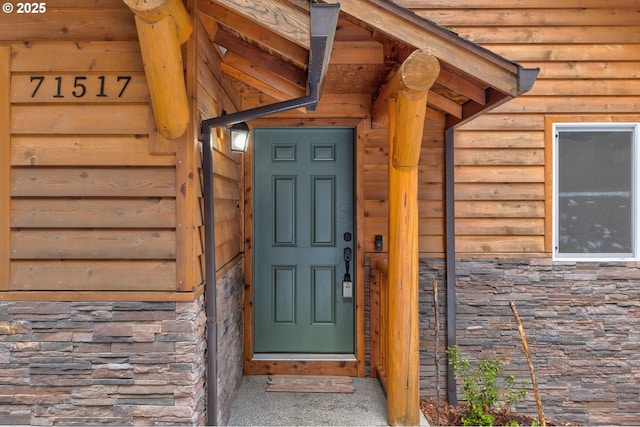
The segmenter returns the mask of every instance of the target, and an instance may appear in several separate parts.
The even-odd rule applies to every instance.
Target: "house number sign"
[[[21,103],[111,103],[134,102],[148,102],[149,98],[147,85],[143,73],[68,73],[16,74],[12,75],[12,102]]]
[[[105,97],[114,96],[118,98],[122,98],[131,80],[132,75],[119,75],[111,78],[107,86],[107,77],[103,75],[89,77],[84,75],[70,76],[35,76],[31,75],[29,80],[34,86],[31,94],[31,98],[35,98],[47,78],[55,80],[53,86],[47,84],[47,89],[54,93],[49,94],[54,98],[63,98],[67,97],[82,98],[86,96]],[[88,93],[90,85],[98,87],[91,87],[94,93]],[[97,80],[97,84],[89,81],[90,78]]]

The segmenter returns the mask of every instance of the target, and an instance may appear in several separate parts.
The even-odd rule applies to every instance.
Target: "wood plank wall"
[[[96,0],[88,8],[84,0],[54,0],[46,3],[47,11],[41,14],[3,14],[0,18],[0,45],[10,48],[11,98],[9,122],[2,121],[2,132],[10,131],[10,148],[2,159],[3,181],[7,176],[11,210],[0,212],[4,235],[9,236],[10,266],[3,272],[1,288],[16,291],[176,291],[176,159],[171,143],[158,138],[154,128],[132,12],[119,0]]]
[[[611,121],[638,120],[632,116],[640,111],[640,11],[637,0],[518,0],[400,0],[399,3],[471,40],[527,67],[540,67],[540,75],[531,92],[462,127],[455,135],[456,225],[456,243],[458,254],[508,254],[547,255],[551,250],[551,214],[549,201],[551,196],[550,139],[545,137],[551,130],[544,125],[557,120]]]
[[[444,228],[444,118],[440,121],[427,120],[424,131],[422,147],[420,156],[418,200],[419,216],[419,244],[420,256],[443,256],[445,247]],[[364,210],[364,244],[365,252],[375,253],[375,235],[381,235],[383,239],[383,253],[388,252],[388,131],[384,129],[366,129],[362,140],[364,144],[364,186],[363,190]],[[432,111],[432,116],[438,114]]]
[[[242,185],[243,181],[242,156],[230,151],[229,137],[228,132],[217,134],[214,129],[213,155],[215,210],[215,246],[216,266],[219,272],[224,271],[226,266],[244,252],[243,238],[244,222],[244,201]],[[221,80],[221,53],[210,41],[210,35],[202,21],[198,20],[195,24],[197,47],[197,92],[197,110],[201,119],[207,119],[221,115],[223,110],[229,113],[237,110],[240,97],[229,83]]]

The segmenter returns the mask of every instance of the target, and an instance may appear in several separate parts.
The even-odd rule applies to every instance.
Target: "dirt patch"
[[[421,410],[428,422],[432,426],[462,426],[461,417],[462,408],[451,406],[446,402],[441,402],[437,411],[436,408],[436,402],[426,398],[421,399]],[[494,426],[503,426],[508,423],[516,422],[520,426],[532,426],[536,420],[536,417],[514,413],[505,414],[500,411],[491,411],[495,418],[494,422]],[[566,421],[561,421],[546,419],[547,426],[580,426],[580,424]],[[439,423],[437,423],[437,414],[439,414]]]

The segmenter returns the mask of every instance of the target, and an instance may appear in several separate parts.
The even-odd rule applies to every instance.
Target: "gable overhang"
[[[419,16],[409,9],[400,6],[388,0],[340,0],[341,10],[350,16],[368,23],[377,30],[416,49],[430,49],[437,59],[456,68],[462,72],[483,82],[494,89],[510,96],[515,97],[528,90],[519,79],[521,66],[500,56],[485,48],[461,37],[446,28]]]
[[[455,128],[530,90],[538,74],[538,68],[526,68],[458,35],[450,30],[420,16],[408,9],[387,0],[339,0],[342,19],[370,31],[373,39],[381,42],[394,41],[406,49],[405,56],[398,58],[400,62],[414,50],[429,50],[440,63],[441,72],[429,96],[429,107],[443,114],[446,128]],[[222,71],[263,93],[281,101],[304,95],[306,70],[311,43],[309,10],[311,4],[305,0],[197,0],[198,8],[210,22],[210,34],[212,42],[230,48],[222,64]],[[385,118],[378,118],[372,111],[373,126],[384,125]],[[375,99],[383,88],[379,87],[371,95]]]
[[[438,60],[445,71],[441,75],[441,80],[446,80],[447,69],[454,70],[454,74],[471,82],[484,92],[484,102],[480,99],[470,99],[461,104],[460,114],[448,114],[446,118],[446,128],[455,128],[530,90],[533,86],[539,72],[539,68],[526,68],[456,34],[448,29],[417,15],[413,11],[388,0],[340,0],[341,10],[353,18],[370,24],[374,29],[415,49],[428,49]]]

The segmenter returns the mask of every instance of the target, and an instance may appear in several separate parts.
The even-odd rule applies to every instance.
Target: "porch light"
[[[241,122],[233,125],[230,129],[230,137],[231,151],[236,152],[246,152],[250,138],[251,134],[250,130],[246,122]]]

